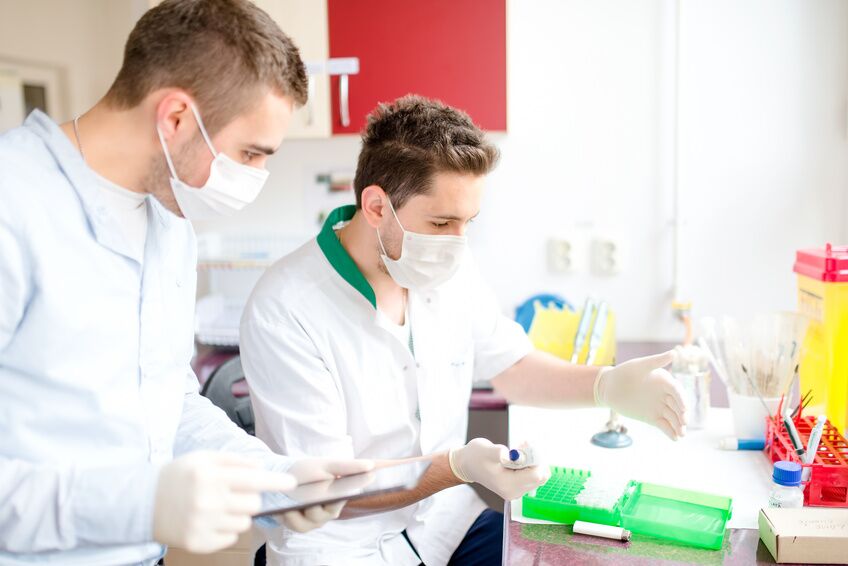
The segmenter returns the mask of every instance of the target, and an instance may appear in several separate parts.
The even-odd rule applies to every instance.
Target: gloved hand
[[[153,537],[159,543],[176,546],[195,553],[210,553],[230,546],[236,542],[239,534],[250,529],[252,515],[261,510],[261,492],[290,490],[296,485],[295,477],[286,473],[275,473],[261,468],[259,463],[238,455],[216,452],[197,451],[178,458],[164,466],[159,473],[154,506]]]
[[[673,360],[674,352],[670,351],[662,354],[630,360],[614,367],[606,367],[601,369],[595,381],[595,400],[597,405],[609,407],[624,416],[636,419],[653,425],[659,428],[672,439],[676,440],[685,434],[686,414],[681,387],[665,369]]]
[[[298,461],[286,471],[294,476],[299,484],[316,482],[342,476],[364,473],[374,469],[374,461],[366,460],[343,460],[305,459]],[[323,526],[326,522],[338,518],[345,504],[345,501],[324,505],[318,505],[302,510],[290,511],[281,515],[282,521],[288,528],[297,532],[305,532]]]
[[[518,470],[509,469],[502,466],[502,461],[508,460],[508,448],[502,445],[496,445],[483,438],[475,438],[462,447],[453,449],[449,452],[449,461],[451,469],[456,477],[466,483],[478,482],[506,500],[516,499],[544,484],[550,478],[550,469],[543,465],[537,465]]]

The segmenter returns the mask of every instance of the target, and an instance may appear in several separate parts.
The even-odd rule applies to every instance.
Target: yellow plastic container
[[[812,388],[814,398],[810,407],[804,410],[809,414],[825,414],[832,424],[844,432],[848,423],[848,246],[837,247],[828,244],[824,249],[801,250],[797,252],[794,270],[798,275],[798,307],[800,312],[810,318],[810,323],[801,352],[800,373],[802,393]]]
[[[564,359],[570,361],[573,353],[575,338],[583,311],[571,311],[567,309],[560,309],[555,306],[545,306],[537,300],[534,304],[535,313],[530,327],[528,331],[528,336],[536,349],[547,352]],[[602,336],[592,365],[613,365],[615,361],[616,348],[615,333],[615,317],[612,311],[608,309],[606,319],[598,329],[602,331]],[[588,357],[590,345],[590,338],[598,323],[598,310],[595,308],[591,325],[578,357],[578,363],[585,364]]]

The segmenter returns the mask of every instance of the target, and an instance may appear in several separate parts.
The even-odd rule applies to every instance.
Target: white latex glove
[[[475,438],[462,447],[453,449],[449,452],[449,462],[454,475],[464,483],[478,482],[506,500],[516,499],[544,484],[550,477],[550,468],[539,464],[518,470],[505,468],[501,462],[508,460],[508,448],[502,445],[496,445],[484,438]]]
[[[674,352],[670,351],[662,354],[630,360],[614,367],[606,367],[601,369],[595,381],[595,404],[608,407],[624,416],[636,419],[658,427],[672,439],[676,440],[685,434],[686,414],[681,387],[664,368],[673,361]]]
[[[370,460],[342,460],[304,459],[297,462],[287,471],[297,479],[298,484],[311,483],[343,476],[363,473],[373,470],[375,464]],[[302,510],[290,511],[279,516],[287,528],[298,532],[306,532],[322,526],[328,521],[338,518],[346,502],[343,501],[326,505],[318,505]]]
[[[288,490],[296,486],[296,479],[291,474],[271,472],[261,468],[258,462],[233,454],[218,452],[197,451],[176,459],[164,466],[159,473],[155,499],[153,533],[154,539],[160,543],[179,547],[194,553],[210,553],[230,546],[236,542],[239,534],[250,529],[252,516],[261,510],[261,492]]]

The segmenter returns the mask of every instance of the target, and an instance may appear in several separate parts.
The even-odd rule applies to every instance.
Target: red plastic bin
[[[805,506],[848,507],[848,442],[829,421],[825,424],[819,446],[812,464],[803,464],[795,451],[781,417],[782,405],[775,416],[767,417],[766,449],[772,462],[782,461],[792,461],[811,469],[809,479],[805,484],[804,493]],[[805,417],[802,409],[793,420],[805,447],[812,429],[815,425],[815,418]]]

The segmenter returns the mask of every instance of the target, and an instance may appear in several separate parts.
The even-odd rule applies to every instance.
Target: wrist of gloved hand
[[[488,439],[477,438],[468,442],[465,446],[451,450],[449,454],[450,467],[457,479],[466,483],[477,482],[506,500],[515,499],[537,488],[546,482],[550,474],[548,466],[536,465],[521,469],[508,469],[502,463],[508,456],[508,450],[505,446],[492,444]]]
[[[462,448],[454,448],[449,451],[448,456],[449,465],[451,470],[455,477],[464,483],[473,483],[473,482],[462,469],[457,460],[456,453]]]
[[[595,406],[600,407],[608,407],[604,400],[603,391],[604,380],[607,373],[614,368],[611,366],[605,366],[600,368],[594,382],[593,389]]]

